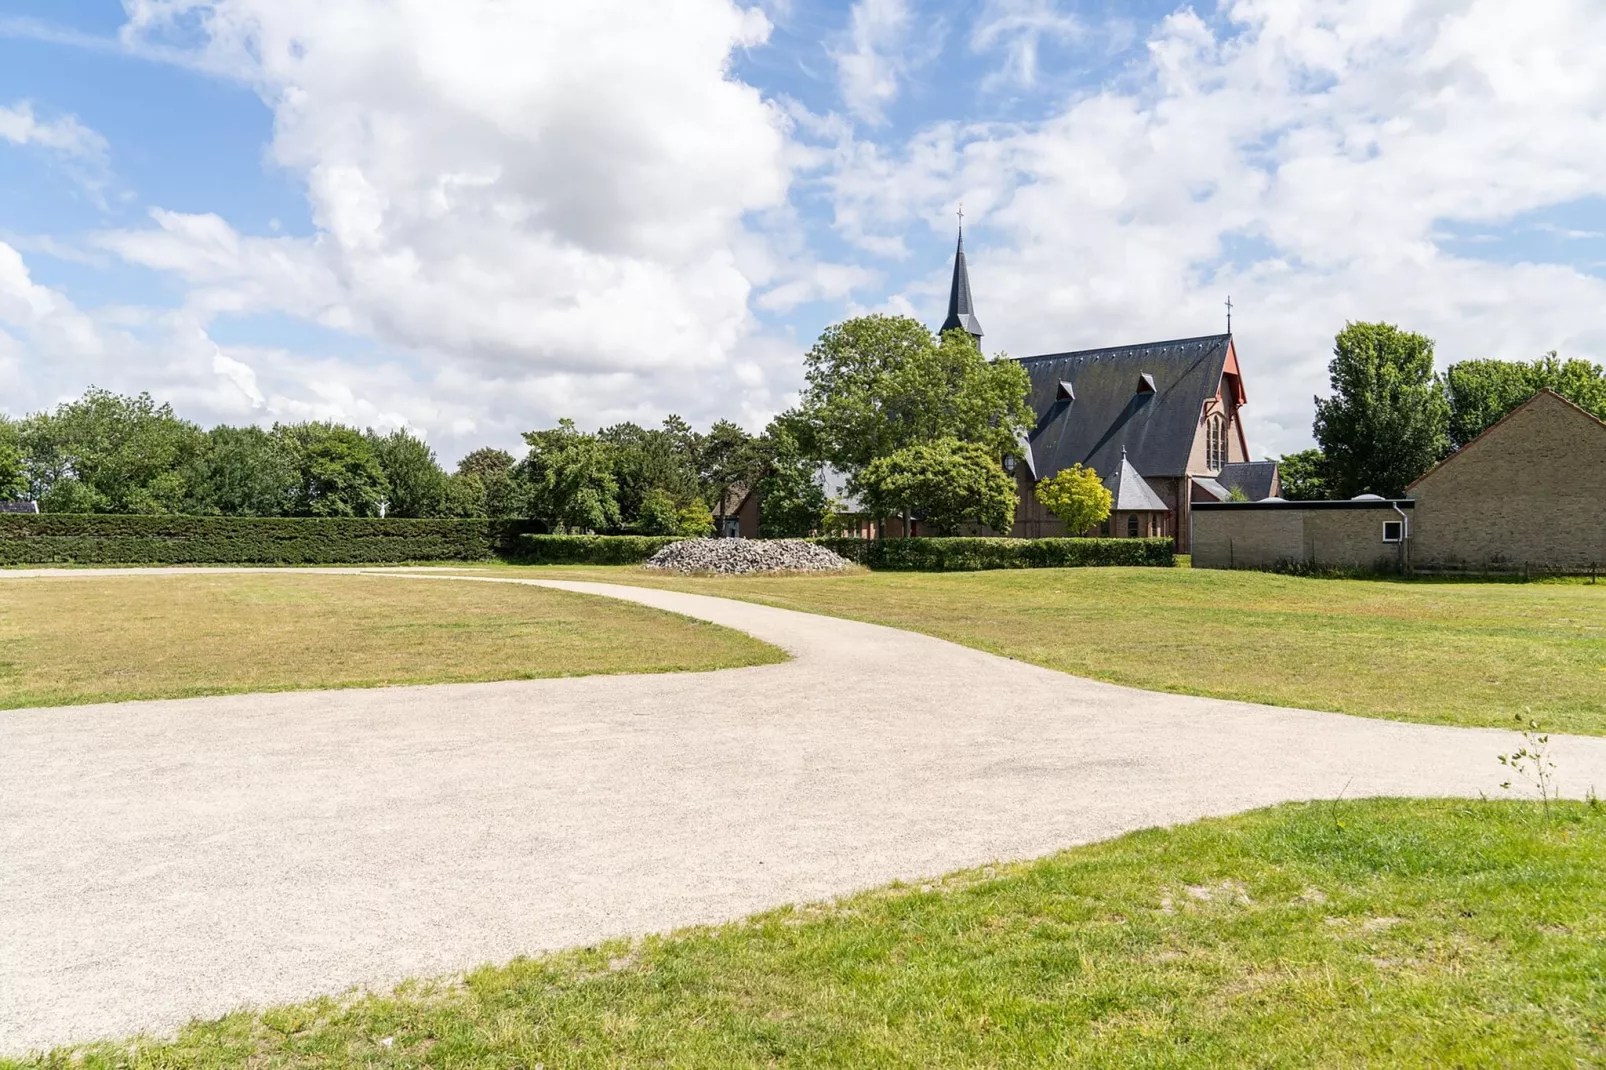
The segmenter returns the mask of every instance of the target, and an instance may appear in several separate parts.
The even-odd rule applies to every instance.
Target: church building
[[[1190,552],[1190,502],[1265,499],[1280,494],[1276,462],[1251,462],[1241,415],[1248,396],[1229,321],[1229,333],[1018,358],[1030,377],[1029,401],[1036,423],[1021,443],[1024,460],[1013,465],[1020,501],[1012,535],[1032,538],[1076,534],[1174,538],[1178,552]],[[1095,470],[1114,497],[1110,518],[1096,532],[1070,533],[1035,500],[1035,484],[1077,463]],[[948,313],[941,330],[963,329],[980,343],[984,333],[974,309],[961,229],[955,258]]]

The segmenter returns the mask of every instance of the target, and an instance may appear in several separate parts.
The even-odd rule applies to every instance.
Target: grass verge
[[[514,679],[624,672],[698,671],[784,660],[783,652],[734,631],[628,603],[524,586],[422,580],[379,575],[317,575],[287,570],[270,574],[203,574],[179,576],[62,577],[0,580],[0,709],[248,692]]]
[[[1091,568],[959,573],[873,573],[844,576],[669,577],[641,569],[539,569],[541,575],[683,589],[909,629],[1077,675],[1143,688],[1422,722],[1503,727],[1528,709],[1552,731],[1606,735],[1606,584],[1421,582],[1310,579],[1253,572],[1181,569]]]
[[[1030,863],[967,872],[915,886],[899,885],[812,907],[783,909],[738,923],[484,968],[459,979],[409,983],[391,994],[327,999],[190,1025],[175,1040],[100,1045],[6,1066],[218,1068],[382,1067],[825,1066],[1580,1066],[1606,1061],[1606,810],[1584,804],[1555,804],[1548,820],[1534,803],[1376,800],[1292,805],[1165,830],[1150,830]]]

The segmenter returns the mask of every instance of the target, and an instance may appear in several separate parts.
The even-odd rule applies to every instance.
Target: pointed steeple
[[[962,221],[959,231],[947,318],[941,328],[941,333],[960,327],[979,341],[984,332],[974,313],[971,291],[963,245]]]

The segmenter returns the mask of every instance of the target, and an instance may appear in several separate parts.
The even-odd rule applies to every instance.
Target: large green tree
[[[189,493],[187,475],[205,444],[205,436],[195,424],[179,419],[168,404],[158,404],[146,393],[127,397],[92,386],[81,399],[60,405],[54,412],[31,415],[19,425],[19,441],[31,493],[47,512],[173,513],[182,511]]]
[[[759,533],[764,538],[805,537],[825,530],[830,509],[830,503],[820,479],[819,463],[807,457],[799,442],[796,412],[788,412],[774,419],[757,444],[762,456],[762,471],[757,484],[760,496]]]
[[[0,500],[15,500],[27,494],[29,486],[23,459],[18,422],[0,414]]]
[[[1326,457],[1332,492],[1341,499],[1368,492],[1398,498],[1409,484],[1445,455],[1449,447],[1447,432],[1449,408],[1442,386],[1433,373],[1433,342],[1430,338],[1383,323],[1349,323],[1335,338],[1334,355],[1329,367],[1333,397],[1316,399],[1315,438]]]
[[[1551,389],[1600,418],[1606,419],[1606,368],[1581,359],[1562,361],[1554,351],[1530,363],[1487,359],[1465,361],[1451,364],[1442,378],[1449,402],[1448,434],[1454,447],[1460,448],[1542,389]]]
[[[329,422],[308,422],[291,425],[276,425],[274,431],[284,442],[292,457],[296,476],[290,511],[292,515],[342,517],[377,517],[389,491],[369,438],[353,428]]]
[[[461,459],[448,485],[448,513],[459,516],[481,516],[502,519],[525,515],[527,511],[521,498],[525,486],[514,478],[515,458],[505,450],[483,446],[471,452]]]
[[[597,436],[609,449],[615,479],[618,487],[617,498],[621,522],[633,529],[665,534],[674,533],[674,523],[663,518],[688,506],[701,495],[698,477],[698,457],[700,438],[683,419],[672,415],[658,428],[645,428],[633,423],[622,423],[605,429]]]
[[[829,327],[805,357],[805,387],[798,417],[807,430],[799,437],[806,452],[842,472],[856,489],[864,489],[859,476],[875,461],[915,445],[950,439],[979,446],[999,464],[1008,456],[1019,456],[1019,437],[1031,426],[1032,413],[1026,403],[1029,381],[1020,363],[1003,358],[987,360],[969,335],[956,329],[937,338],[919,322],[905,317],[869,315]]]
[[[952,534],[966,523],[983,525],[1001,533],[1011,530],[1018,500],[1013,479],[1003,470],[994,451],[984,444],[945,437],[934,441],[913,444],[870,462],[858,479],[867,503],[881,515],[915,515],[942,534]]]
[[[436,517],[448,514],[448,478],[438,462],[434,451],[427,443],[404,428],[399,428],[386,435],[380,435],[370,430],[367,436],[377,462],[385,478],[388,493],[385,515],[406,518]]]
[[[518,468],[529,491],[528,504],[530,514],[555,530],[594,532],[619,528],[621,521],[612,447],[596,435],[580,432],[571,419],[563,419],[556,428],[528,432],[523,436],[531,449]]]
[[[254,426],[238,427],[221,425],[207,432],[205,447],[196,460],[191,481],[191,495],[186,511],[198,513],[237,516],[279,516],[293,507],[298,478],[294,455],[284,438]]]

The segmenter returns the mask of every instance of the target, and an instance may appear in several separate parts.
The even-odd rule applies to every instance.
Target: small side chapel
[[[1251,462],[1241,412],[1247,401],[1242,370],[1229,324],[1229,333],[1018,358],[1031,380],[1029,399],[1036,423],[1021,443],[1024,461],[1013,466],[1021,500],[1011,535],[1036,538],[1068,534],[1174,538],[1178,552],[1190,552],[1189,505],[1193,501],[1258,500],[1278,496],[1280,488],[1275,461]],[[1078,463],[1095,470],[1114,497],[1110,518],[1096,532],[1072,533],[1035,501],[1034,484]],[[957,245],[948,314],[940,330],[963,329],[979,342],[984,334],[974,308],[961,228]]]

